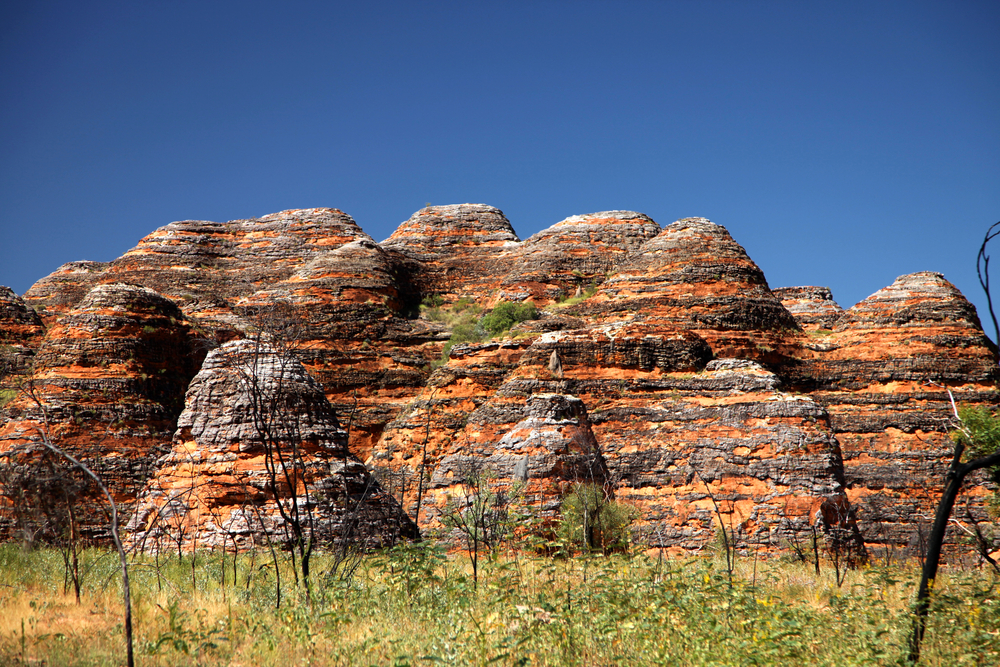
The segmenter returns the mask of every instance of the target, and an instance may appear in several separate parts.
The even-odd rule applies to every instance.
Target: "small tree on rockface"
[[[561,506],[562,516],[558,532],[560,538],[568,545],[588,553],[598,552],[606,554],[628,549],[630,533],[629,527],[637,516],[633,508],[615,501],[609,492],[603,485],[594,483],[577,483],[569,494],[563,498]]]

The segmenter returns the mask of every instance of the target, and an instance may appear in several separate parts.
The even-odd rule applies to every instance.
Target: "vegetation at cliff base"
[[[217,553],[138,559],[133,566],[137,665],[156,665],[691,665],[902,665],[917,571],[916,567],[874,567],[852,571],[839,589],[829,567],[817,576],[811,564],[742,558],[731,585],[723,562],[707,558],[672,560],[644,554],[556,558],[510,554],[481,564],[478,588],[473,586],[467,559],[429,546],[407,546],[365,557],[351,579],[324,578],[324,556],[316,556],[317,587],[311,604],[292,593],[276,608],[270,561],[252,553],[222,560]],[[64,592],[62,557],[57,550],[28,550],[10,543],[0,547],[0,665],[115,665],[121,662],[120,601],[115,557],[105,550],[83,552],[84,588],[80,605]],[[1000,665],[1000,604],[993,575],[981,570],[952,570],[939,577],[921,665]]]

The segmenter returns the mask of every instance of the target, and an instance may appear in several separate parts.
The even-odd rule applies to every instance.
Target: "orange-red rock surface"
[[[913,526],[920,518],[932,516],[953,445],[948,435],[952,410],[946,387],[959,403],[997,405],[998,372],[996,346],[985,336],[973,306],[940,273],[922,272],[899,277],[895,282],[845,311],[829,333],[817,331],[805,339],[800,359],[781,369],[794,387],[809,394],[828,411],[843,452],[848,495],[857,506],[869,541],[890,548],[915,547],[918,537]],[[971,511],[976,520],[986,519],[982,501],[988,490],[974,486],[964,496],[978,499]]]
[[[311,536],[323,545],[352,540],[371,546],[390,546],[401,537],[416,538],[416,527],[347,448],[347,437],[321,388],[297,359],[259,339],[230,342],[210,353],[190,386],[170,452],[156,463],[154,475],[144,488],[130,527],[130,543],[145,551],[264,547],[271,542],[287,544],[294,538],[293,524],[313,525]]]
[[[460,204],[462,205],[430,206],[416,212],[380,245],[415,262],[416,273],[408,277],[421,294],[438,294],[449,302],[462,297],[470,297],[477,300],[496,287],[499,280],[510,268],[509,264],[497,260],[502,254],[520,245],[520,240],[507,219],[499,209],[481,204]]]
[[[11,371],[23,371],[29,364],[43,336],[44,329],[41,319],[35,311],[27,307],[24,301],[6,286],[0,286],[0,375],[5,368]],[[4,380],[0,376],[0,384]]]
[[[660,234],[642,245],[602,284],[595,295],[580,305],[579,312],[600,321],[639,319],[694,332],[704,338],[716,356],[765,360],[783,341],[787,332],[799,330],[797,323],[770,290],[762,272],[725,228],[702,218],[686,218],[666,226]]]
[[[586,215],[572,216],[530,237],[521,244],[504,255],[509,270],[500,281],[500,287],[494,296],[494,301],[521,301],[530,298],[539,306],[564,298],[577,295],[586,289],[602,283],[616,265],[633,253],[645,242],[661,232],[660,226],[644,214],[628,211],[606,211]]]
[[[780,288],[771,290],[804,330],[811,331],[832,329],[844,311],[833,299],[831,291],[825,287],[809,286]]]
[[[23,391],[4,408],[8,420],[0,429],[0,453],[40,442],[43,435],[94,469],[103,478],[119,502],[130,503],[148,476],[152,462],[165,452],[183,404],[183,395],[206,351],[203,340],[193,333],[184,315],[175,304],[149,288],[117,283],[96,286],[64,317],[48,329],[36,354],[29,387],[35,398]]]
[[[685,218],[663,228],[639,212],[611,211],[569,218],[521,242],[501,210],[477,203],[420,209],[379,245],[337,209],[298,209],[250,220],[173,223],[154,232],[113,263],[69,263],[31,288],[24,298],[50,327],[37,358],[53,359],[92,287],[124,281],[155,289],[184,312],[173,318],[215,342],[267,333],[288,342],[331,402],[352,453],[370,466],[383,489],[425,528],[434,528],[470,462],[489,467],[497,485],[525,484],[537,509],[553,514],[581,455],[606,475],[618,498],[641,511],[635,530],[646,545],[691,552],[704,547],[716,532],[715,503],[744,545],[776,549],[819,528],[835,539],[856,540],[854,519],[871,546],[888,551],[904,549],[931,506],[947,459],[949,403],[944,384],[964,403],[997,404],[997,349],[984,335],[972,306],[940,274],[913,273],[844,312],[824,287],[770,289],[762,272],[726,229],[703,218]],[[429,298],[443,312],[461,298],[488,309],[502,301],[532,300],[544,309],[539,319],[518,324],[506,338],[454,346],[447,363],[431,371],[458,318],[431,317],[416,306]],[[75,409],[81,425],[101,423],[85,395],[52,390],[48,395],[59,410]],[[210,489],[183,516],[229,506],[212,499],[216,471],[206,464],[189,470]],[[177,452],[197,441],[178,431],[168,481],[183,467]],[[116,358],[95,350],[86,359],[107,359],[108,371],[90,369],[93,379],[115,378]],[[176,413],[156,425],[151,441],[163,443],[175,426]],[[973,516],[983,517],[985,486],[971,489]],[[71,375],[84,364],[67,359],[42,366]],[[25,423],[24,406],[13,406],[14,422]],[[179,412],[182,388],[171,399]]]

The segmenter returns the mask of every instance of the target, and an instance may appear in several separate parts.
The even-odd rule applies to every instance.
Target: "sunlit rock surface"
[[[481,204],[462,204],[442,206],[430,206],[418,211],[400,225],[390,237],[381,243],[382,247],[416,262],[415,274],[409,277],[421,294],[439,294],[448,302],[462,297],[482,298],[485,292],[494,288],[510,267],[508,263],[496,261],[504,252],[517,247],[521,242],[503,212],[496,208]]]
[[[129,527],[133,545],[143,550],[264,547],[270,542],[287,544],[294,539],[296,521],[325,546],[350,540],[370,547],[391,545],[401,537],[416,538],[416,527],[348,449],[346,435],[319,385],[293,356],[256,339],[230,342],[209,354],[187,392],[185,408],[178,421],[171,451],[157,462],[154,475],[142,492],[135,517]]]
[[[41,442],[43,436],[83,461],[102,477],[117,501],[129,505],[150,473],[152,462],[166,451],[183,405],[183,394],[206,352],[205,341],[196,334],[176,305],[151,289],[119,283],[95,286],[68,314],[47,330],[34,360],[34,371],[23,390],[4,408],[8,421],[0,430],[0,452]],[[103,531],[103,512],[98,505],[83,520],[87,531]]]
[[[593,449],[617,498],[638,508],[635,536],[643,545],[693,553],[711,543],[721,513],[744,546],[778,551],[816,530],[856,542],[855,525],[875,551],[904,553],[927,521],[948,460],[950,404],[945,387],[963,404],[997,405],[997,349],[984,335],[972,305],[938,273],[912,273],[844,312],[824,287],[770,289],[760,269],[724,227],[702,218],[685,218],[663,228],[635,211],[610,211],[568,218],[522,242],[501,210],[481,204],[460,204],[420,209],[380,244],[338,209],[296,209],[249,220],[173,223],[153,232],[125,255],[109,263],[74,262],[33,285],[23,299],[49,328],[42,343],[24,343],[55,383],[45,396],[70,443],[93,452],[155,450],[168,442],[191,370],[135,368],[128,383],[97,400],[76,369],[87,367],[87,382],[124,383],[114,345],[83,340],[133,339],[139,348],[151,336],[181,336],[170,357],[197,358],[209,346],[264,333],[287,345],[331,402],[351,454],[367,464],[382,490],[425,529],[439,527],[441,512],[460,490],[462,461],[497,467],[495,484],[525,483],[523,467],[503,465],[497,457],[515,456],[500,443],[531,443],[528,461],[559,438],[539,426],[523,426],[530,406],[553,395],[584,409],[568,451]],[[125,282],[153,289],[180,310],[163,321],[87,330],[72,323],[93,287]],[[457,323],[452,304],[476,304],[486,312],[499,302],[529,300],[543,308],[538,319],[518,324],[498,339],[454,345],[448,359],[438,360]],[[118,405],[130,416],[147,414],[129,447],[114,445],[96,430],[67,426]],[[533,473],[527,477],[537,510],[553,513],[570,475]],[[28,406],[12,400],[4,411],[4,433],[28,432]],[[970,517],[985,517],[982,484],[968,492]],[[27,309],[15,304],[19,317],[33,318]],[[233,539],[226,528],[212,539]],[[192,508],[214,506],[208,497]]]
[[[832,329],[844,311],[834,300],[830,288],[811,286],[779,288],[771,290],[804,330],[811,331]]]
[[[500,282],[500,287],[494,298],[498,301],[520,301],[531,298],[537,305],[544,305],[562,298],[571,298],[603,282],[617,264],[636,251],[645,242],[660,233],[661,227],[646,215],[630,211],[605,211],[584,215],[572,216],[535,234],[504,256],[509,269]]]

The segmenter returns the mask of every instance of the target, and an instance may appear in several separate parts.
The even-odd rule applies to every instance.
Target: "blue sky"
[[[986,228],[1000,217],[1000,2],[898,2],[513,2],[56,2],[6,0],[0,8],[0,282],[20,292],[67,260],[113,260],[155,228],[179,219],[230,220],[299,207],[332,206],[348,212],[378,241],[425,203],[483,202],[503,209],[522,239],[570,215],[617,208],[645,212],[663,225],[685,216],[704,216],[727,227],[765,272],[771,286],[826,284],[845,308],[909,271],[940,270],[987,314],[975,275],[975,255]]]

